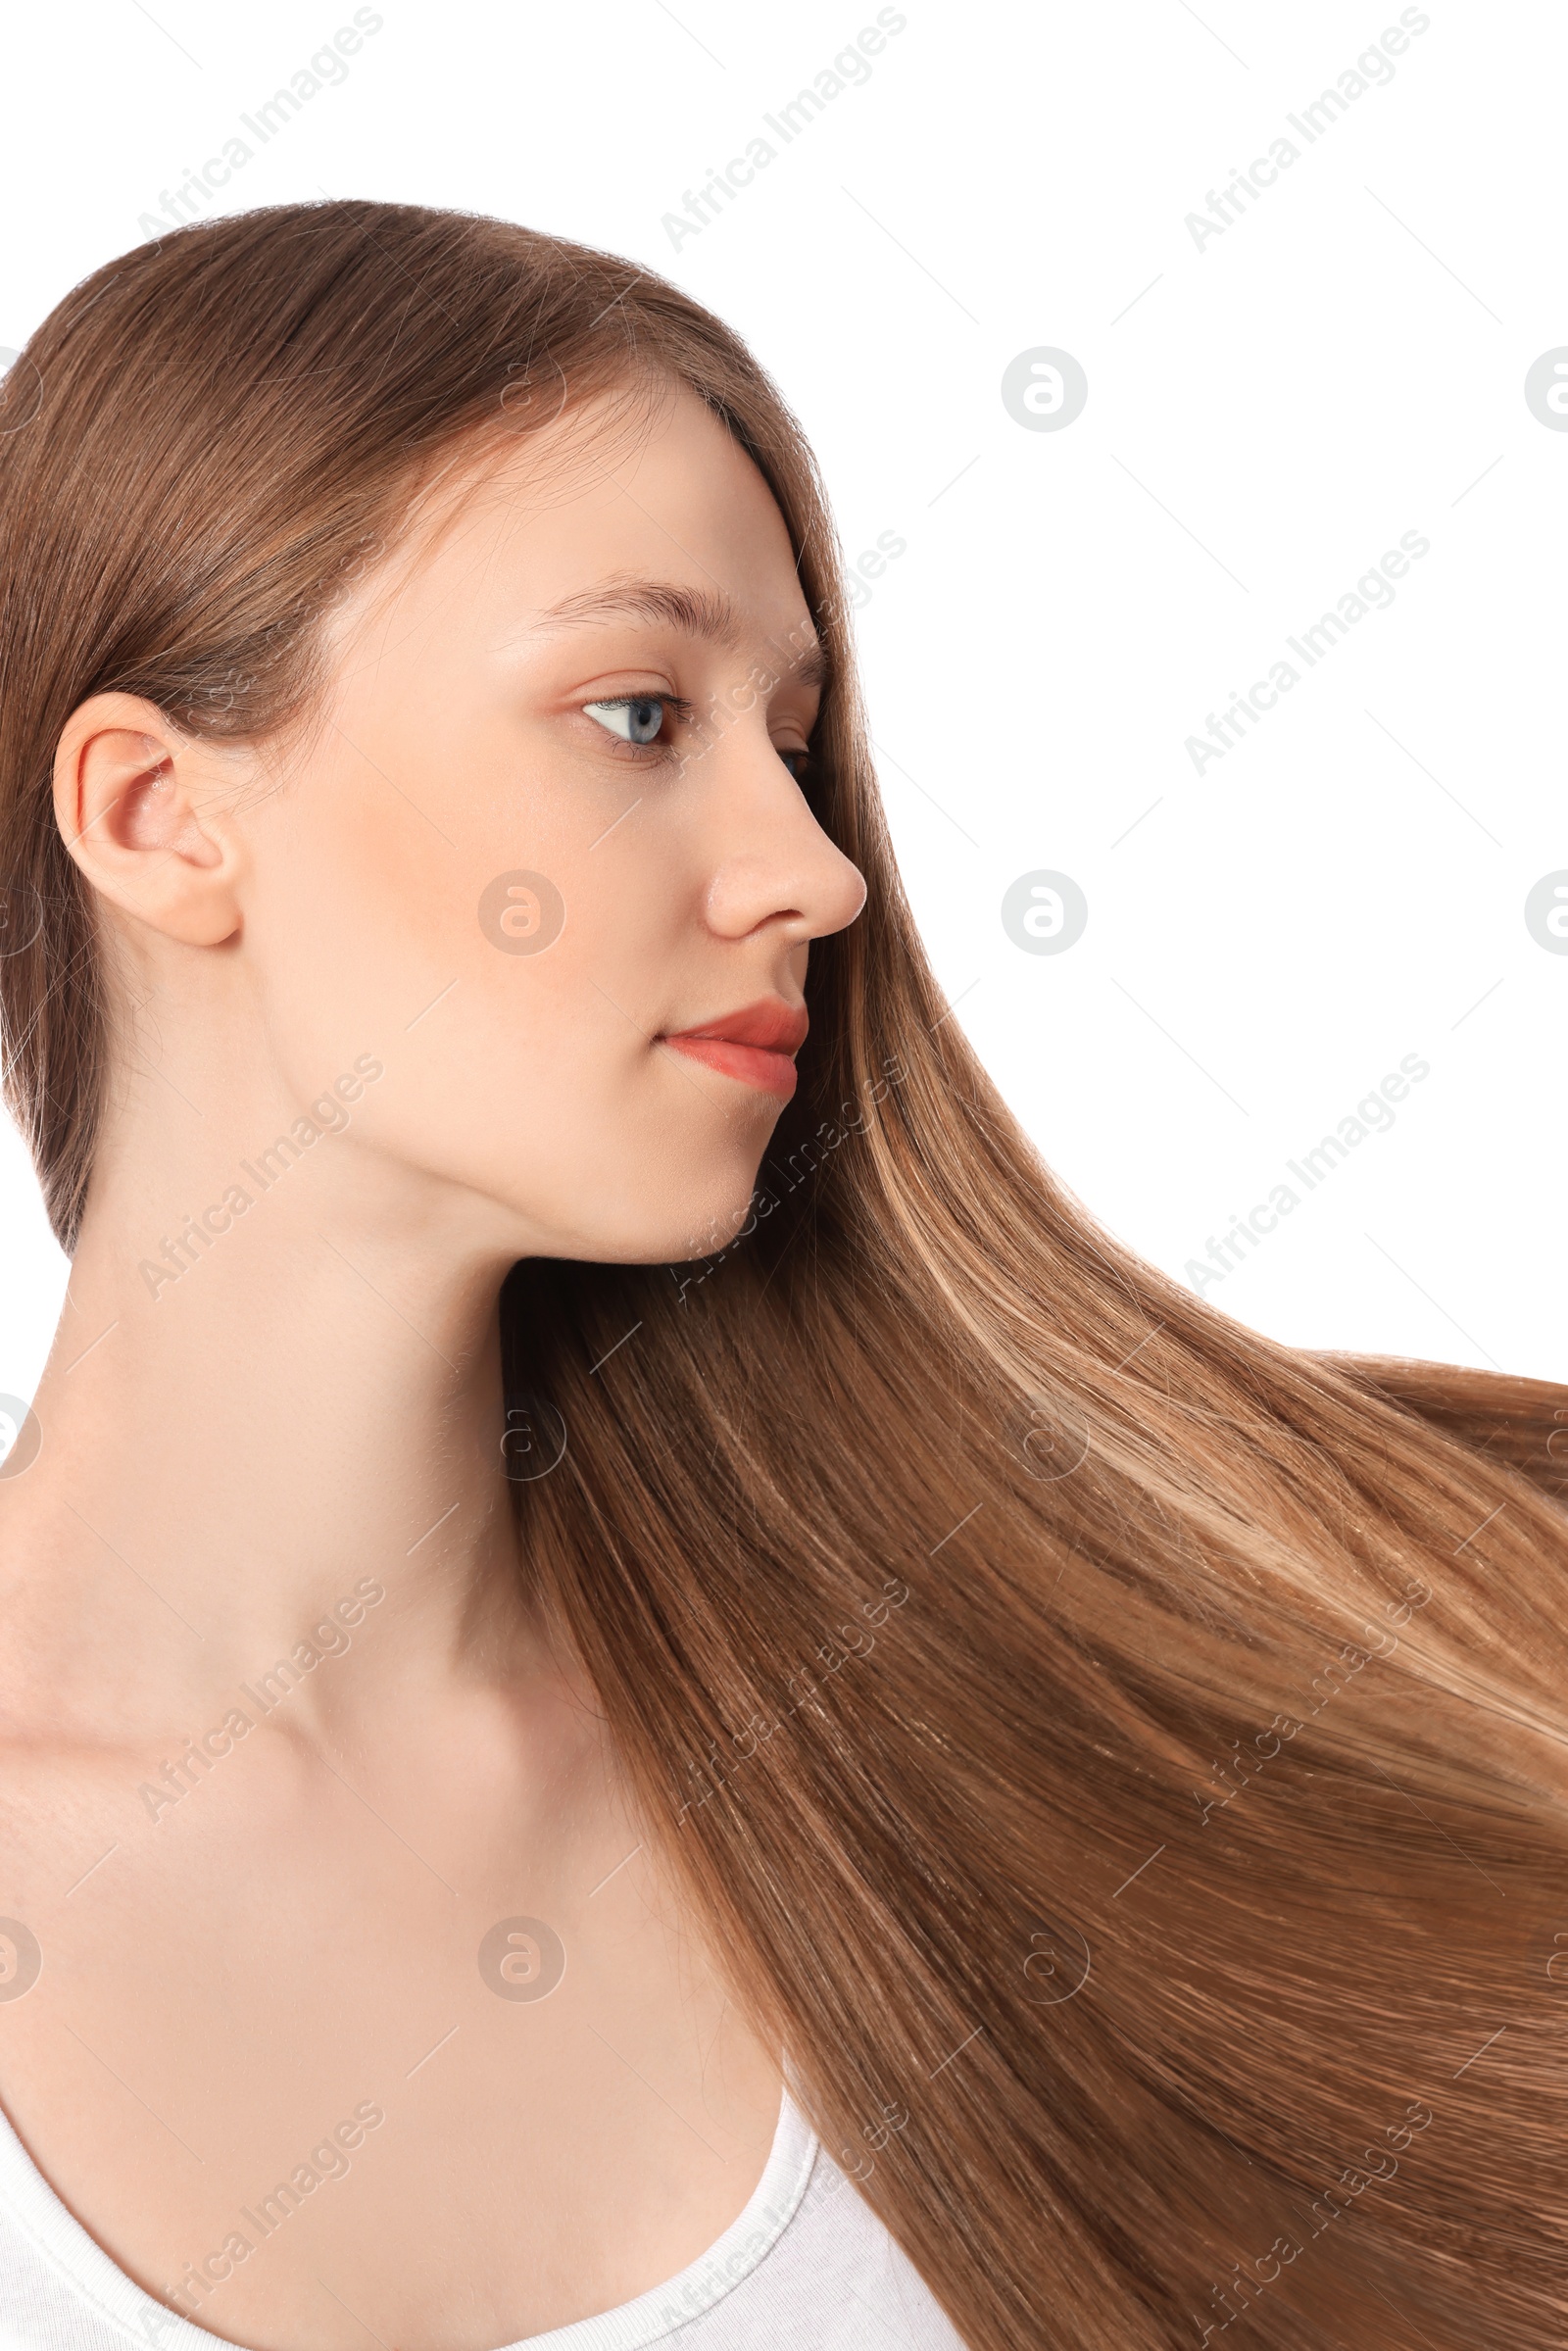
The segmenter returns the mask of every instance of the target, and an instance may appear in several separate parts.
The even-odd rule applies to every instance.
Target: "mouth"
[[[687,1030],[663,1035],[659,1041],[719,1073],[788,1102],[795,1092],[798,1078],[794,1057],[807,1036],[808,1020],[804,1006],[790,1006],[774,996]]]

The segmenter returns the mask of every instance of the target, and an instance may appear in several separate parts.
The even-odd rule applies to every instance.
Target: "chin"
[[[603,1237],[577,1253],[607,1262],[671,1264],[700,1260],[728,1247],[751,1220],[758,1178],[760,1153],[754,1149],[741,1157],[723,1153],[720,1167],[706,1166],[700,1179],[685,1186],[671,1183],[662,1199],[650,1200],[646,1178],[627,1200],[625,1220],[608,1221]]]

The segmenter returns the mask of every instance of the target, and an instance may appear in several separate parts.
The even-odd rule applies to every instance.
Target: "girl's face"
[[[383,1065],[345,1113],[356,1145],[469,1196],[480,1231],[511,1252],[661,1262],[720,1246],[743,1216],[769,1134],[793,1088],[809,941],[851,923],[865,899],[862,878],[816,823],[799,781],[818,705],[817,647],[783,519],[760,473],[699,399],[682,388],[663,398],[646,430],[609,432],[588,409],[500,459],[337,614],[335,674],[322,720],[275,792],[240,795],[224,824],[237,857],[240,929],[224,951],[243,959],[267,1050],[300,1106],[323,1099],[357,1059]]]

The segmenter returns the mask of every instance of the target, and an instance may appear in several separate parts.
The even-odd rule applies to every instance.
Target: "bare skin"
[[[61,828],[95,891],[120,1022],[111,1101],[60,1336],[34,1404],[44,1443],[24,1474],[0,1481],[0,1912],[36,1935],[43,1969],[24,1996],[0,1998],[0,2102],[54,2191],[137,2284],[251,2351],[488,2351],[629,2300],[698,2257],[756,2188],[778,2115],[780,2057],[748,2031],[624,1800],[589,1688],[533,1622],[519,1592],[504,1462],[495,1295],[510,1264],[530,1253],[661,1263],[699,1253],[742,1218],[781,1097],[661,1040],[763,998],[800,1006],[809,943],[855,919],[863,883],[818,827],[791,770],[816,714],[808,621],[783,521],[759,474],[696,399],[679,392],[637,439],[571,417],[453,492],[336,615],[323,721],[291,750],[198,744],[129,696],[96,696],[66,726],[55,775]],[[730,601],[733,642],[648,614],[544,619],[564,599],[632,576]],[[555,883],[566,920],[545,953],[508,953],[476,911],[495,878],[525,869]],[[525,1938],[479,1965],[486,1935],[521,1916],[559,1935],[565,1972],[543,1999],[503,1996],[543,1961]],[[703,748],[671,707],[646,753],[626,738],[620,695],[725,711]],[[266,2234],[242,2220],[304,2163],[320,2175],[343,2163]],[[250,1204],[214,1215],[175,1277],[162,1245],[238,1185]],[[315,1102],[320,1140],[245,1176]],[[320,1661],[263,1686],[306,1642]]]

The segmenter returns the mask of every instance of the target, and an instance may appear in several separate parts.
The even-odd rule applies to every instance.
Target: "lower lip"
[[[714,1070],[785,1101],[791,1100],[799,1080],[794,1060],[786,1054],[723,1039],[673,1035],[662,1040],[669,1047]]]

